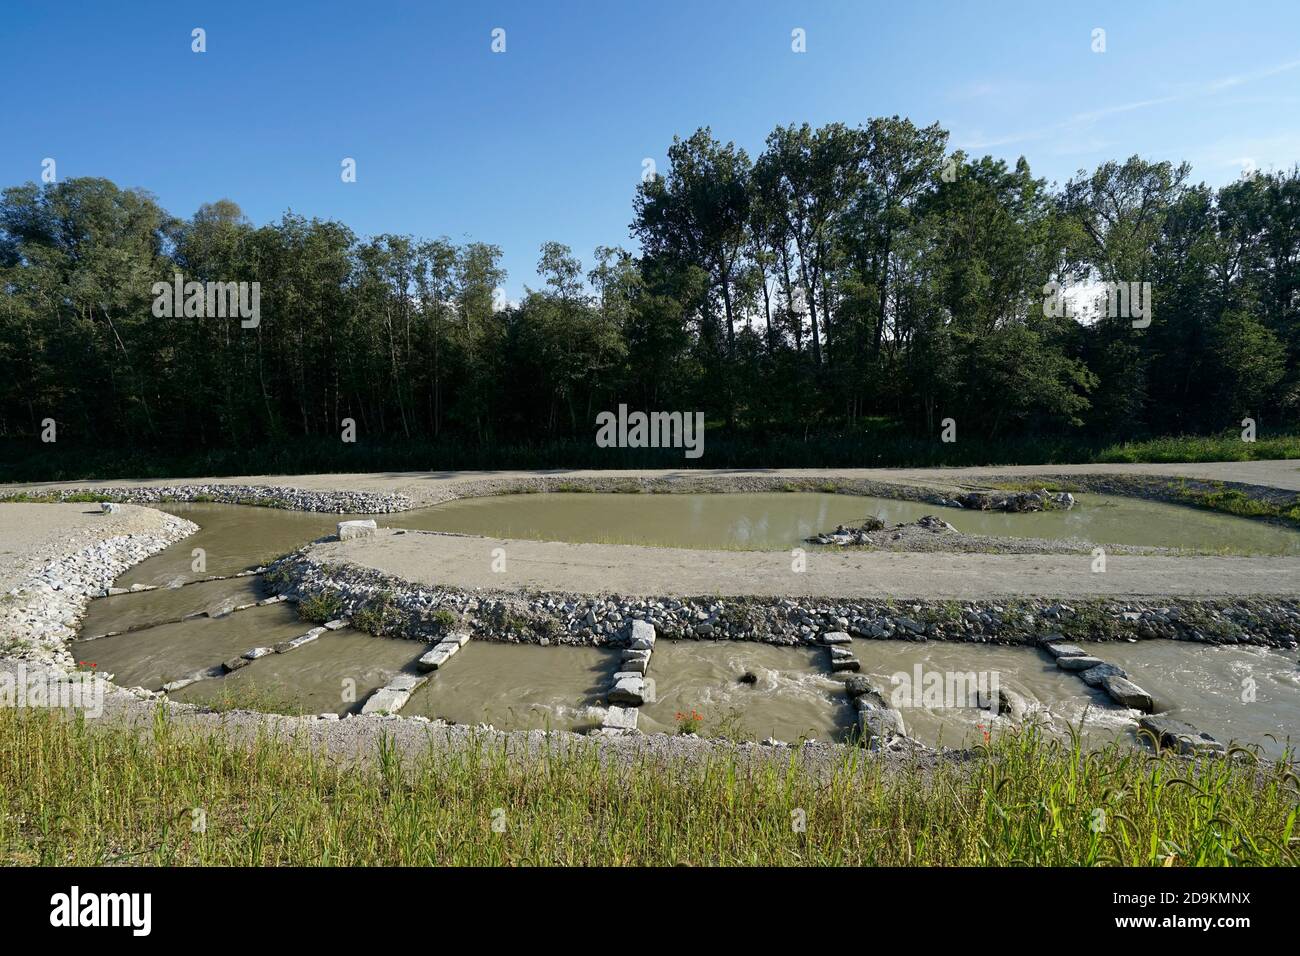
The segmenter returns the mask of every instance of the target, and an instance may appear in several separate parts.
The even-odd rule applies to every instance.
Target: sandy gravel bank
[[[74,664],[68,646],[91,597],[102,595],[116,577],[133,565],[197,530],[195,523],[150,508],[122,505],[113,513],[102,513],[96,504],[0,504],[0,654],[32,660],[56,661],[65,666]]]
[[[116,536],[157,532],[165,523],[163,517],[153,509],[125,505],[116,513],[104,514],[97,504],[72,503],[68,504],[0,504],[0,591],[10,591],[50,560]]]
[[[1196,597],[1294,596],[1300,579],[1300,557],[1218,557],[1110,556],[1105,573],[1093,573],[1091,555],[995,555],[938,553],[808,552],[806,572],[795,572],[788,552],[713,551],[527,541],[415,532],[384,532],[374,537],[315,545],[311,553],[318,562],[348,562],[421,584],[476,589],[611,593],[634,596],[763,596],[973,600],[1006,597],[1050,596],[1054,598],[1179,596]],[[493,571],[495,549],[504,549],[505,571]]]

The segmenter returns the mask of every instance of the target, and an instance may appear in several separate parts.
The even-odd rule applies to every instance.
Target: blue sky
[[[188,217],[203,201],[230,197],[258,224],[295,212],[343,220],[360,234],[391,232],[490,241],[503,247],[512,298],[535,280],[536,249],[545,240],[565,241],[588,263],[596,244],[632,245],[627,228],[643,158],[662,164],[671,137],[705,125],[756,155],[772,126],[795,121],[859,123],[872,116],[897,114],[950,129],[952,146],[1014,160],[1023,153],[1037,174],[1059,182],[1106,159],[1130,156],[1191,161],[1195,178],[1221,184],[1244,166],[1288,167],[1300,160],[1300,2],[1283,2],[924,2],[705,2],[386,2],[36,2],[6,0],[0,16],[0,186],[39,179],[42,158],[55,157],[59,178],[95,175],[150,189],[172,213]],[[340,181],[342,158],[357,159],[357,183]],[[192,28],[207,30],[207,53],[191,53]],[[506,30],[506,53],[491,53],[491,30]],[[790,51],[794,28],[806,30],[807,53]],[[1092,52],[1094,28],[1106,30],[1106,52]]]

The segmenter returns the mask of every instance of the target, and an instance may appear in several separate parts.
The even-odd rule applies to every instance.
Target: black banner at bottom
[[[1294,870],[1070,869],[894,869],[808,870],[679,868],[654,870],[293,869],[35,869],[0,871],[0,915],[6,928],[23,939],[32,934],[134,942],[195,943],[209,926],[216,932],[254,932],[247,942],[274,943],[281,937],[297,946],[418,938],[440,924],[453,923],[462,932],[482,932],[495,943],[515,935],[528,941],[593,933],[596,940],[622,926],[656,938],[680,925],[695,945],[712,935],[731,942],[773,922],[805,923],[816,909],[833,918],[886,919],[899,933],[911,926],[919,943],[952,938],[972,942],[971,934],[993,928],[1080,932],[1201,934],[1220,940],[1262,929],[1278,933],[1295,926]]]

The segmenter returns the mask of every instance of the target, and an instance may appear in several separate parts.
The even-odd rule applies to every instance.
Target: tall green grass
[[[405,756],[391,743],[383,743],[368,761],[344,766],[298,743],[265,739],[242,745],[175,726],[160,715],[151,731],[91,725],[47,712],[0,711],[0,862],[11,864],[308,865],[544,864],[561,866],[646,864],[865,865],[1296,865],[1297,777],[1284,767],[1218,759],[1195,763],[1150,755],[1122,745],[1092,753],[1044,740],[1035,733],[995,738],[984,757],[963,763],[892,765],[851,749],[816,773],[800,768],[797,755],[748,763],[731,753],[704,759],[634,757],[630,763],[600,759],[593,746],[520,758],[486,743]]]

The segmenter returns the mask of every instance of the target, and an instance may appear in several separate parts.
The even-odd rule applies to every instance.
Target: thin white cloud
[[[1207,92],[1216,92],[1242,85],[1249,82],[1274,76],[1300,68],[1300,60],[1295,60],[1258,71],[1226,77],[1211,84],[1207,88]]]
[[[1209,96],[1253,82],[1282,74],[1300,68],[1300,60],[1294,60],[1257,71],[1225,77],[1210,83],[1195,87],[1183,93],[1143,99],[1076,113],[1061,121],[1041,128],[992,137],[971,136],[956,144],[963,149],[971,150],[991,148],[1053,137],[1065,131],[1078,132],[1110,116],[1147,109],[1192,98]]]

